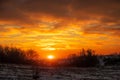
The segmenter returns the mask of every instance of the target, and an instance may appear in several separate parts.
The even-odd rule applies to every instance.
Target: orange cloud
[[[42,50],[44,51],[48,49],[48,53],[51,49],[53,52],[60,53],[66,53],[77,52],[82,48],[91,48],[95,50],[99,53],[109,53],[117,51],[119,51],[120,45],[118,41],[120,41],[120,36],[119,38],[120,32],[120,15],[119,17],[120,11],[120,1],[118,0],[98,0],[100,1],[92,0],[41,0],[11,0],[1,0],[0,3],[0,44],[5,45],[13,45],[24,48],[25,49],[32,48],[36,49],[40,51]]]

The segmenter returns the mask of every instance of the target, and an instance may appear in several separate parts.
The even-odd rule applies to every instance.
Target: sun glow
[[[55,48],[53,48],[50,47],[46,48],[42,48],[42,50],[46,50],[53,51],[57,49]]]
[[[48,48],[48,50],[57,50],[54,48]]]
[[[53,55],[48,55],[47,58],[51,60],[55,58],[55,56]]]

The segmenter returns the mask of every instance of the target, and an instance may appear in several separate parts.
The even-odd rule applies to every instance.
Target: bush
[[[69,66],[80,67],[93,67],[98,66],[96,65],[100,63],[99,62],[96,55],[95,55],[93,50],[90,49],[86,50],[83,49],[80,53],[80,54],[78,57],[77,55],[75,56],[76,55],[72,56],[74,55],[71,56],[69,62],[70,60],[69,64],[70,62]]]
[[[37,62],[35,60],[32,60],[32,58],[29,57],[27,55],[29,55],[29,53],[26,53],[24,50],[21,50],[22,49],[16,48],[16,47],[8,47],[8,46],[3,47],[3,46],[0,46],[0,63],[10,63],[10,64],[33,64]],[[34,54],[33,52],[32,54]],[[30,53],[31,54],[31,53]],[[32,57],[32,56],[31,57]]]

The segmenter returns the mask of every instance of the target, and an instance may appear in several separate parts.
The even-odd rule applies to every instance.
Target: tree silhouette
[[[82,49],[79,56],[73,55],[71,56],[69,62],[70,60],[69,64],[70,63],[69,65],[71,66],[80,67],[95,67],[99,62],[97,58],[97,56],[96,56],[94,51],[90,49],[86,50]]]
[[[34,58],[35,57],[34,53],[35,54],[34,52],[36,51],[29,50],[25,52],[25,51],[15,47],[11,47],[5,46],[6,47],[0,46],[0,63],[6,63],[19,64],[32,64],[37,63],[33,60],[32,59],[34,54]],[[28,58],[28,54],[25,53],[28,52],[29,52],[30,55],[29,56]]]

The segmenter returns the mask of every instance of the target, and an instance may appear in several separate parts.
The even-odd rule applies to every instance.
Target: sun
[[[55,56],[53,55],[48,55],[47,58],[51,60],[55,58]]]

